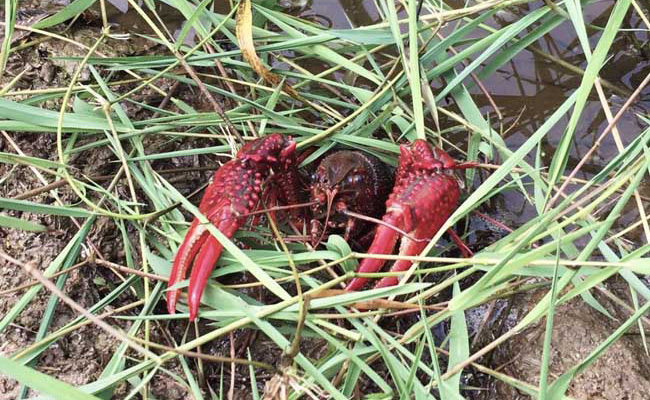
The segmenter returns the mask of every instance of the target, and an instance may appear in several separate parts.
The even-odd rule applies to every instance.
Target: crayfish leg
[[[400,248],[400,255],[409,256],[416,256],[420,254],[429,243],[426,241],[417,242],[405,237],[402,240]],[[452,228],[447,231],[452,239],[459,248],[465,258],[469,258],[473,256],[473,254],[466,244],[462,240]],[[392,276],[383,278],[375,284],[375,288],[380,288],[398,285],[400,277]],[[412,262],[408,260],[397,260],[393,265],[389,272],[399,272],[408,270],[411,266]]]
[[[174,260],[172,269],[168,283],[168,288],[174,285],[185,278],[188,268],[207,239],[206,229],[195,219],[192,223],[180,247]],[[174,314],[180,290],[174,289],[167,292],[167,309],[170,314]]]
[[[451,228],[449,228],[447,232],[450,236],[461,252],[463,257],[465,258],[469,258],[473,257],[473,253],[468,246],[456,232]]]

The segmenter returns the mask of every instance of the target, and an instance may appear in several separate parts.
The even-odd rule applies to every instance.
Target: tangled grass
[[[524,0],[490,0],[459,8],[427,0],[418,19],[418,0],[374,0],[382,23],[345,29],[325,28],[275,7],[273,1],[232,3],[227,15],[214,11],[212,1],[170,0],[163,2],[184,17],[183,28],[172,37],[152,1],[129,1],[129,7],[145,21],[156,54],[108,57],[98,53],[99,46],[124,37],[109,26],[104,1],[78,0],[29,28],[16,24],[18,1],[6,0],[1,65],[6,66],[13,49],[12,33],[25,28],[35,37],[64,42],[56,28],[96,4],[102,17],[102,28],[83,56],[66,58],[76,65],[65,86],[38,90],[13,89],[22,76],[9,80],[0,91],[0,128],[7,137],[35,133],[53,138],[52,157],[34,157],[6,144],[0,158],[12,170],[31,167],[52,201],[42,204],[28,199],[0,198],[2,229],[47,232],[49,228],[20,215],[47,214],[71,230],[69,243],[48,266],[25,263],[0,250],[4,264],[22,268],[39,283],[26,289],[0,322],[1,333],[39,296],[50,296],[35,342],[0,359],[0,372],[53,399],[109,398],[118,385],[125,389],[124,398],[148,397],[152,379],[161,374],[171,376],[196,400],[207,395],[201,380],[202,363],[247,364],[252,398],[279,396],[348,399],[360,384],[372,398],[463,398],[462,372],[471,368],[539,399],[564,399],[570,382],[640,320],[650,307],[650,290],[641,278],[650,272],[647,257],[650,234],[639,186],[650,169],[649,128],[637,133],[629,144],[617,139],[618,153],[585,179],[576,176],[607,136],[619,136],[615,122],[627,114],[650,78],[628,92],[625,104],[613,114],[604,94],[622,90],[599,77],[628,12],[648,20],[634,0],[619,0],[611,7],[606,25],[593,27],[582,14],[591,1],[549,1],[542,5]],[[360,257],[339,237],[331,237],[326,248],[314,251],[298,241],[283,246],[271,228],[262,223],[238,237],[252,248],[243,250],[214,228],[209,229],[227,248],[215,276],[248,272],[268,300],[262,303],[240,289],[212,281],[203,296],[202,325],[193,335],[172,337],[174,343],[163,345],[151,337],[155,327],[186,326],[187,314],[167,315],[162,305],[172,258],[184,235],[189,214],[201,215],[170,175],[159,167],[187,157],[232,156],[242,142],[275,132],[291,135],[304,147],[318,147],[302,164],[308,165],[333,147],[359,148],[395,166],[401,143],[423,138],[440,144],[461,158],[492,161],[480,171],[467,171],[466,180],[472,190],[419,258],[397,287],[323,296],[351,277]],[[487,113],[470,95],[498,69],[567,22],[587,58],[583,68],[572,66],[581,83],[556,109],[547,110],[535,131],[517,148],[509,148],[504,139],[505,122],[497,109]],[[614,275],[624,279],[636,300],[616,330],[586,358],[554,380],[549,375],[550,334],[556,308],[577,296],[599,311],[602,307],[590,292]],[[536,213],[533,218],[467,259],[447,257],[436,245],[446,229],[505,192],[518,193]],[[39,371],[33,364],[51,345],[86,324],[94,324],[119,342],[95,381],[74,387]],[[471,348],[465,312],[530,286],[541,282],[547,293],[523,319],[483,347]],[[529,384],[480,363],[482,357],[543,317],[548,323],[538,386]],[[91,307],[80,307],[62,290],[70,267],[112,267],[122,280]],[[251,358],[204,354],[201,347],[245,328],[256,330],[284,353],[275,365]],[[587,100],[596,93],[609,122],[580,161],[568,162]],[[104,259],[88,234],[104,218],[118,231],[120,259]],[[421,317],[400,335],[386,330],[380,324],[393,305],[387,298],[415,311]],[[111,174],[101,179],[82,174],[75,164],[89,153],[108,150],[111,155]],[[644,228],[643,241],[632,245],[624,237],[628,230],[617,232],[624,207],[635,199],[638,212],[632,225]],[[66,302],[79,316],[53,331],[50,327],[57,302]],[[525,3],[530,11],[505,26],[494,29],[490,19]],[[548,163],[542,158],[543,144],[558,126],[563,133]],[[306,338],[326,344],[326,351],[318,357],[307,356],[299,341]],[[450,330],[442,346],[433,336],[431,327],[448,320]],[[207,112],[176,94],[182,89],[207,102]],[[227,382],[209,383],[214,398],[225,398]],[[440,307],[428,307],[444,293],[452,294]],[[362,312],[354,307],[372,302],[380,309]],[[267,383],[264,395],[257,387],[261,375]],[[82,72],[90,71],[90,82],[79,82]],[[146,100],[151,94],[163,99],[157,105]],[[138,299],[124,304],[125,293]],[[433,272],[439,281],[426,283]]]

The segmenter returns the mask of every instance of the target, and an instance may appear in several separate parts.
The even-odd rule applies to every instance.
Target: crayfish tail
[[[187,233],[183,242],[180,247],[174,260],[172,269],[168,283],[168,288],[170,288],[180,281],[184,279],[187,271],[189,267],[202,245],[207,240],[207,235],[204,229],[196,218],[192,223]],[[167,309],[170,314],[174,314],[179,294],[179,289],[168,290],[166,297],[167,299]]]
[[[368,251],[369,254],[391,254],[399,236],[399,234],[396,230],[384,225],[378,226],[372,243]],[[380,270],[387,260],[372,258],[365,258],[361,263],[357,271],[361,273],[372,273]],[[360,278],[358,277],[351,280],[349,284],[347,285],[346,290],[353,291],[361,289],[370,278]],[[395,225],[393,219],[395,218],[385,218],[384,220],[390,225]]]

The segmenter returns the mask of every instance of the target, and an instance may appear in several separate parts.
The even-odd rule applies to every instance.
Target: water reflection
[[[519,52],[514,58],[483,80],[487,92],[502,113],[504,129],[514,125],[504,138],[511,149],[516,149],[535,132],[581,83],[582,75],[568,68],[577,67],[584,70],[588,61],[583,53],[581,44],[570,21],[565,21],[540,39],[527,50]],[[650,72],[649,35],[643,24],[634,13],[628,13],[623,28],[630,30],[616,38],[610,51],[611,56],[601,71],[600,76],[607,81],[606,95],[611,111],[615,114],[627,97]],[[381,22],[378,12],[371,1],[337,0],[341,7],[336,7],[331,0],[316,1],[310,8],[302,10],[301,14],[318,13],[328,16],[337,28],[370,25]],[[572,167],[584,156],[608,124],[600,102],[594,90],[585,107],[572,144],[568,166]],[[602,30],[597,28],[607,25],[614,0],[595,1],[583,10],[585,18],[592,26],[587,28],[587,38],[592,51],[600,39]],[[628,144],[647,126],[633,113],[648,113],[649,107],[650,88],[642,92],[642,98],[618,124],[622,142]],[[497,29],[507,26],[544,4],[538,2],[508,8],[496,14],[485,24]],[[601,171],[602,166],[618,154],[613,138],[609,135],[583,170],[582,178]],[[549,133],[543,141],[543,162],[548,166],[569,122],[566,116]],[[468,78],[466,83],[474,100],[484,115],[491,114],[490,121],[495,122],[494,112],[485,94]],[[449,36],[462,22],[452,22],[443,28],[441,32]],[[446,83],[437,79],[430,83],[439,91]],[[442,99],[442,104],[454,110],[455,105],[451,99]],[[461,141],[466,136],[462,133],[451,139]],[[455,7],[462,7],[465,3],[459,0]],[[522,204],[521,215],[528,215]]]
[[[379,14],[373,2],[371,1],[345,0],[338,0],[342,8],[345,12],[352,25],[356,27],[371,25],[379,22]]]
[[[482,79],[489,97],[468,78],[465,83],[484,116],[489,115],[494,127],[498,128],[489,98],[494,101],[502,114],[504,130],[511,127],[504,138],[511,149],[516,149],[535,132],[581,83],[582,75],[568,68],[586,68],[587,61],[571,21],[565,21],[552,30],[490,75]],[[609,86],[605,90],[612,113],[616,113],[629,94],[650,72],[650,37],[645,25],[632,11],[627,16],[622,27],[626,32],[617,36],[610,51],[610,57],[599,73]],[[381,22],[381,16],[372,0],[303,0],[285,2],[291,13],[327,27],[342,29],[371,25]],[[586,153],[607,124],[599,99],[593,91],[580,120],[570,152],[569,167],[575,165]],[[610,16],[614,0],[600,0],[583,8],[584,18],[592,26],[587,28],[586,36],[592,52],[600,38],[602,30]],[[623,143],[630,143],[646,126],[634,113],[649,113],[650,88],[642,92],[642,99],[618,124]],[[543,5],[541,1],[508,8],[498,12],[484,23],[497,30],[508,26]],[[610,135],[584,169],[582,177],[598,172],[607,161],[619,153]],[[543,142],[543,162],[548,165],[569,121],[566,117],[549,132]],[[312,58],[299,61],[313,73],[329,68],[328,64]],[[444,26],[440,33],[447,37],[466,22],[454,21]],[[436,77],[431,83],[435,93],[447,83]],[[442,105],[456,111],[453,99],[440,99]],[[462,132],[449,138],[460,143],[466,139],[466,134]],[[450,5],[460,8],[464,6],[464,0],[453,0]],[[473,38],[488,35],[488,30],[471,33]],[[466,41],[457,47],[458,52],[473,43]],[[179,13],[166,11],[161,14],[171,18]],[[426,70],[435,67],[434,63],[423,66]],[[134,21],[126,21],[123,25],[133,25]],[[428,126],[434,126],[432,120],[427,120]],[[128,18],[128,13],[115,18]],[[446,121],[448,126],[455,125],[450,121]],[[345,79],[337,74],[336,79]],[[395,49],[385,49],[390,53]],[[423,14],[429,12],[425,7]]]
[[[314,2],[310,0],[296,8],[296,1],[286,1],[292,5],[291,11],[296,15],[311,20],[318,19],[330,22],[322,25],[338,29],[344,29],[352,27],[371,25],[378,22],[379,15],[373,1],[369,0],[360,1],[358,0],[321,0]]]

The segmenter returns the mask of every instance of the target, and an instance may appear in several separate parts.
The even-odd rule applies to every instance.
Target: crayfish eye
[[[319,177],[319,175],[315,172],[311,174],[310,177],[311,182],[317,182]]]
[[[346,183],[350,185],[355,185],[359,183],[360,183],[361,179],[362,179],[360,175],[356,175],[348,175],[346,178]]]

